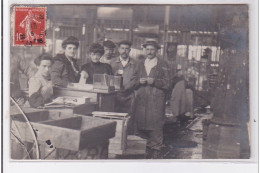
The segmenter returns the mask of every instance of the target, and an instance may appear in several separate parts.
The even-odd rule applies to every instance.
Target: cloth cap
[[[119,42],[118,45],[119,47],[121,44],[128,45],[130,48],[132,44],[130,41],[126,40],[123,40]]]
[[[160,49],[161,48],[159,44],[155,41],[147,41],[144,45],[143,43],[143,47],[146,48],[146,46],[151,45],[158,49]]]

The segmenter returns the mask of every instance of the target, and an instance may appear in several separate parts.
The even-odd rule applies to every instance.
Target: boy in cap
[[[103,56],[101,57],[100,61],[101,63],[105,63],[110,64],[112,59],[114,55],[114,50],[116,46],[112,41],[108,40],[103,42],[104,50],[105,51]]]
[[[77,50],[79,45],[79,43],[78,39],[72,36],[71,36],[62,41],[62,47],[65,53],[61,54],[57,54],[55,58],[54,59],[54,63],[52,67],[51,78],[55,86],[65,87],[70,83],[77,83],[79,80],[80,76],[79,72],[79,68],[77,64],[76,55]]]

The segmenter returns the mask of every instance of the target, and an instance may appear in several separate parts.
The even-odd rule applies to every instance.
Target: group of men
[[[143,46],[145,50],[145,59],[138,61],[129,56],[131,49],[131,42],[126,40],[122,41],[118,43],[118,57],[113,57],[113,53],[116,46],[113,42],[108,40],[103,42],[103,50],[98,43],[92,46],[93,59],[98,56],[98,63],[107,64],[111,67],[113,75],[118,75],[122,76],[123,84],[123,88],[116,96],[116,106],[115,111],[128,113],[131,117],[129,125],[128,134],[135,134],[147,139],[147,146],[150,150],[153,158],[157,158],[163,146],[163,128],[165,112],[166,91],[170,88],[170,76],[168,66],[165,61],[158,57],[157,53],[161,46],[155,41],[147,41]],[[52,66],[51,79],[56,86],[66,87],[70,83],[77,83],[83,75],[80,70],[75,58],[79,43],[77,38],[70,36],[62,42],[63,54],[59,54],[54,58],[54,62]],[[86,68],[84,75],[88,77],[87,70]],[[85,68],[89,66],[84,66]]]

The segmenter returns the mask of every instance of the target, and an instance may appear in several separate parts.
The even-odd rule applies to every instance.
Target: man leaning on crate
[[[122,90],[117,93],[116,98],[116,104],[115,111],[117,112],[124,113],[128,113],[131,117],[128,124],[128,134],[133,134],[134,132],[134,123],[133,125],[134,119],[134,113],[133,115],[134,109],[134,86],[136,82],[134,73],[136,72],[136,63],[134,59],[129,56],[130,50],[131,52],[131,47],[132,43],[131,42],[127,40],[122,40],[124,41],[119,42],[118,47],[119,56],[111,60],[110,66],[111,65],[112,66],[113,74],[117,76],[122,76],[123,83],[123,87]]]

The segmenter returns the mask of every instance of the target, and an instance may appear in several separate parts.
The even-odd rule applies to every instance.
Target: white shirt
[[[120,55],[120,62],[121,62],[123,67],[125,67],[128,63],[130,59],[129,56],[125,61]]]
[[[29,84],[29,97],[33,94],[39,91],[44,99],[44,100],[48,100],[53,94],[53,92],[52,81],[48,80],[41,75],[39,71],[31,78],[30,77]]]
[[[145,69],[148,76],[149,76],[151,69],[157,65],[158,59],[159,58],[155,57],[152,59],[146,58],[145,62],[144,63]]]

